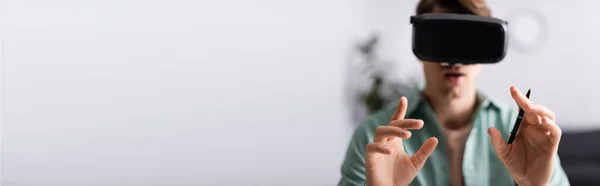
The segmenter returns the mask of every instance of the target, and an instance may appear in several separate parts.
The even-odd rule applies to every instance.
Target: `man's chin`
[[[444,92],[448,98],[457,98],[461,97],[466,93],[466,89],[464,86],[454,85],[448,85],[450,86],[446,86],[446,88]]]

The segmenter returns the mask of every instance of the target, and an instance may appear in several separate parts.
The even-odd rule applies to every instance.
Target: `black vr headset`
[[[508,40],[507,22],[496,18],[466,14],[436,13],[429,13],[411,17],[410,21],[413,26],[412,43],[412,48],[413,52],[417,58],[423,61],[456,64],[487,64],[500,62],[506,56]]]

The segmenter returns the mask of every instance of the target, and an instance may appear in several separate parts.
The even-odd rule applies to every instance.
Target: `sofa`
[[[561,159],[561,164],[569,179],[571,184],[575,186],[580,185],[591,185],[600,186],[600,130],[590,130],[586,131],[563,131],[561,142],[559,146],[558,153]]]

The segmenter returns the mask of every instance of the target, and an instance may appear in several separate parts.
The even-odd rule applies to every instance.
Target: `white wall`
[[[479,84],[482,90],[508,103],[513,103],[509,93],[509,86],[514,85],[523,90],[532,89],[532,100],[553,109],[557,114],[557,122],[565,130],[582,130],[600,128],[600,119],[598,106],[600,102],[600,80],[600,75],[595,74],[600,66],[597,62],[597,44],[600,40],[600,20],[596,19],[599,15],[594,8],[600,5],[597,1],[585,0],[566,1],[562,0],[543,0],[511,1],[488,0],[493,16],[508,20],[510,29],[522,31],[537,27],[510,23],[514,14],[522,12],[522,9],[532,9],[542,14],[550,28],[547,32],[549,36],[544,47],[537,51],[529,53],[518,53],[514,48],[510,49],[505,60],[498,64],[485,66]],[[372,17],[373,21],[371,27],[380,31],[385,39],[383,55],[386,59],[396,60],[399,64],[399,76],[422,76],[421,67],[411,52],[411,31],[408,17],[413,14],[417,1],[378,0],[372,2]],[[528,36],[528,33],[519,32],[519,36]]]
[[[420,68],[410,52],[408,15],[412,14],[416,1],[307,0],[297,1],[223,1],[59,0],[47,1],[25,0],[2,0],[2,185],[332,185],[339,179],[339,168],[351,130],[344,108],[342,88],[344,61],[354,40],[367,34],[367,30],[378,29],[384,34],[384,57],[401,62],[400,76]],[[503,64],[487,67],[481,85],[483,89],[508,101],[508,84],[533,88],[532,98],[558,111],[560,121],[576,123],[598,121],[593,105],[600,102],[594,95],[600,92],[593,80],[594,42],[598,37],[594,35],[599,26],[592,17],[594,1],[579,1],[548,1],[490,2],[499,15],[512,8],[536,3],[550,19],[553,33],[548,46],[540,53],[525,55],[511,53]]]
[[[337,182],[340,162],[345,150],[349,131],[342,103],[342,68],[352,40],[362,33],[362,1],[332,1],[311,0],[293,1],[224,1],[60,0],[46,1],[24,0],[4,0],[2,7],[3,78],[2,83],[2,185],[128,185],[331,185]]]

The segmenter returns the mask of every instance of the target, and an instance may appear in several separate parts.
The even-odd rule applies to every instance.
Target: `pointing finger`
[[[538,115],[534,113],[530,112],[526,112],[525,117],[525,121],[526,119],[527,123],[535,125],[538,125],[542,123],[542,117],[541,117]]]
[[[403,96],[403,97],[400,98],[398,105],[394,113],[391,118],[391,121],[404,119],[406,112],[408,103],[407,98]]]
[[[420,129],[422,128],[424,124],[422,120],[418,119],[404,119],[400,120],[397,120],[390,122],[389,126],[393,126],[398,127],[404,129]]]
[[[531,104],[530,105],[530,106],[526,108],[523,108],[523,110],[527,113],[532,113],[539,116],[543,117],[547,117],[553,120],[555,119],[555,112],[541,105]],[[540,119],[540,124],[541,122],[541,117]]]
[[[500,160],[504,162],[508,151],[506,150],[507,146],[500,132],[496,128],[492,127],[488,128],[488,133],[491,139],[491,142],[494,149],[495,149],[496,153]]]
[[[375,152],[389,155],[390,154],[393,152],[393,148],[392,148],[387,145],[383,143],[370,143],[366,146],[366,150],[367,154],[370,153]]]
[[[421,169],[430,155],[432,154],[436,147],[438,143],[438,139],[434,137],[432,137],[427,140],[413,156],[411,156],[411,159],[414,165],[419,169]]]
[[[376,129],[376,132],[374,142],[379,142],[377,143],[388,141],[388,138],[392,138],[396,137],[400,138],[407,139],[411,137],[411,132],[401,128],[393,126],[381,126]]]
[[[547,131],[549,131],[550,141],[551,144],[558,144],[559,141],[562,134],[562,130],[560,128],[555,122],[555,121],[547,117],[543,117],[543,121],[541,126]]]
[[[519,107],[524,109],[532,107],[531,106],[532,102],[515,87],[511,85],[510,90],[512,98],[516,101],[516,102]]]

